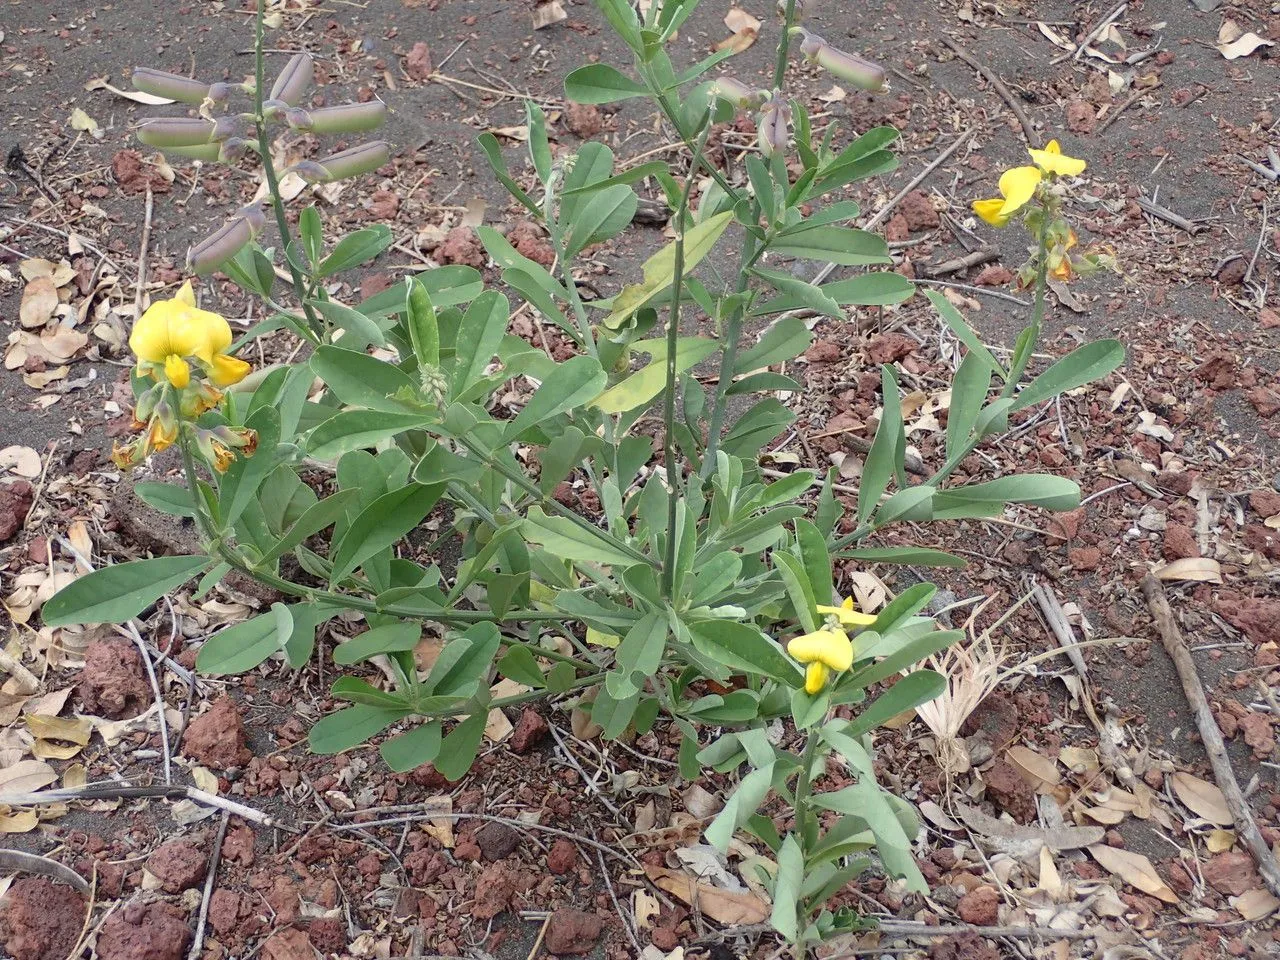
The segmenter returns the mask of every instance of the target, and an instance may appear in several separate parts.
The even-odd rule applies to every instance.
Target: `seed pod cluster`
[[[311,108],[301,106],[314,79],[314,62],[310,53],[300,52],[291,57],[261,102],[261,111],[239,112],[230,106],[234,94],[253,94],[252,84],[208,83],[144,66],[133,71],[134,87],[153,95],[198,106],[198,116],[145,118],[138,123],[137,137],[143,143],[175,155],[204,162],[236,163],[250,150],[268,142],[267,129],[275,124],[317,135],[342,135],[363,133],[380,127],[387,118],[387,106],[380,101]],[[188,264],[196,274],[210,274],[240,251],[265,227],[266,215],[261,205],[242,208],[211,236],[189,249]],[[389,143],[377,139],[316,160],[304,159],[289,169],[310,183],[326,183],[371,172],[391,160]]]

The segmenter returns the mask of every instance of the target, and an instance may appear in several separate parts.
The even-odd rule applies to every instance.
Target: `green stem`
[[[180,419],[179,424],[179,438],[178,445],[181,451],[184,473],[195,512],[198,529],[208,542],[215,542],[218,538],[211,519],[205,513],[203,499],[200,489],[194,461],[190,449],[190,441],[186,429],[187,423]]]
[[[666,375],[664,409],[664,458],[668,491],[668,511],[666,551],[662,569],[663,593],[669,600],[673,598],[677,536],[677,509],[680,496],[679,472],[676,460],[676,444],[674,434],[676,389],[678,372],[677,353],[680,324],[680,314],[685,265],[684,253],[685,223],[690,198],[702,157],[712,126],[709,116],[704,118],[702,131],[693,153],[692,162],[674,219],[676,231],[673,274],[667,336]]]
[[[806,731],[806,742],[801,754],[799,771],[794,796],[795,825],[794,832],[803,850],[807,845],[809,818],[808,802],[812,786],[811,774],[819,739],[816,729],[812,728]],[[805,931],[807,926],[807,915],[803,898],[798,897],[796,913],[798,935],[793,945],[794,960],[804,960],[807,952]]]
[[[546,186],[543,215],[556,254],[557,262],[582,340],[582,346],[587,349],[591,356],[598,358],[598,349],[592,333],[590,321],[573,276],[571,263],[568,257],[562,229],[555,214],[554,204],[557,173],[554,173]]]
[[[1000,396],[1004,398],[1012,397],[1034,351],[1040,332],[1046,308],[1048,266],[1047,259],[1050,235],[1051,218],[1047,206],[1040,207],[1040,227],[1038,239],[1038,252],[1035,295],[1030,326],[1019,337],[1004,387]]]
[[[796,0],[787,0],[783,21],[782,34],[778,45],[772,85],[775,90],[781,88],[785,73],[790,41],[790,30],[794,22]]]
[[[258,0],[255,35],[255,126],[258,144],[258,150],[274,211],[285,260],[288,266],[295,293],[301,303],[308,325],[318,339],[324,334],[324,327],[309,304],[302,276],[287,253],[292,239],[285,213],[285,207],[271,155],[267,125],[263,115],[264,85],[264,30],[265,0]]]
[[[708,427],[707,447],[703,457],[701,475],[704,480],[714,472],[727,405],[727,391],[733,378],[745,309],[736,305],[725,322],[720,367]],[[735,294],[740,295],[746,292],[749,280],[747,264],[754,261],[758,255],[754,237],[748,234],[740,253]],[[752,210],[758,215],[759,205],[753,201]]]

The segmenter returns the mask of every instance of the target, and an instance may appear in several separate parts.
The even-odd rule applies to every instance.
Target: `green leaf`
[[[880,528],[899,520],[922,521],[932,518],[931,505],[938,492],[934,486],[922,484],[897,491],[880,505],[875,514],[876,527]]]
[[[754,346],[740,354],[734,368],[734,375],[738,376],[792,359],[805,351],[812,341],[812,334],[804,321],[796,317],[786,317],[771,326]]]
[[[292,629],[292,617],[288,618],[287,629],[282,637],[280,630],[282,621],[275,612],[276,603],[271,611],[216,632],[203,643],[197,654],[196,666],[200,672],[218,675],[240,674],[252,669],[284,648]]]
[[[1055,511],[1070,511],[1080,505],[1080,488],[1074,480],[1052,474],[1020,474],[1008,476],[985,482],[948,488],[939,498],[947,504],[960,503],[1020,503]]]
[[[381,346],[386,345],[386,338],[381,328],[371,319],[358,310],[332,300],[322,299],[309,299],[305,301],[334,325],[342,328],[343,334],[336,342],[343,346],[353,348],[362,348],[370,344]]]
[[[773,907],[769,922],[786,940],[794,942],[798,939],[800,926],[807,923],[807,918],[798,915],[799,900],[804,878],[804,854],[795,834],[788,834],[777,852],[778,867],[773,890]]]
[[[134,485],[134,491],[143,502],[155,509],[170,516],[195,518],[195,507],[190,494],[186,487],[175,484],[152,482],[142,482]]]
[[[445,488],[444,484],[427,485],[409,483],[378,498],[356,517],[334,548],[332,556],[333,570],[330,577],[331,584],[342,580],[366,560],[396,543],[403,536],[416,527],[435,505]]]
[[[990,388],[992,371],[977,354],[970,351],[961,362],[953,381],[946,433],[945,451],[948,458],[955,457],[968,441]]]
[[[656,612],[645,615],[626,634],[615,652],[616,671],[609,673],[606,678],[606,685],[614,698],[622,700],[640,691],[647,679],[657,673],[666,645],[668,626],[665,616]]]
[[[530,508],[521,526],[522,533],[526,540],[541,545],[557,558],[574,562],[586,562],[614,566],[623,569],[642,561],[630,553],[620,550],[602,537],[594,537],[581,527],[566,518],[547,516],[540,507],[535,506]]]
[[[637,310],[656,298],[669,287],[674,277],[675,265],[675,245],[674,240],[649,258],[643,266],[644,282],[624,288],[614,299],[609,316],[605,318],[604,325],[615,330]],[[686,231],[684,241],[684,268],[688,273],[709,253],[732,219],[732,212],[725,212],[700,223]]]
[[[647,94],[647,88],[641,83],[628,77],[606,63],[584,65],[567,74],[564,83],[567,98],[582,104],[607,104]]]
[[[750,625],[730,620],[710,620],[687,624],[696,648],[705,655],[737,671],[743,671],[750,675],[766,675],[792,687],[802,686],[804,681],[800,671],[775,642]]]
[[[552,168],[552,160],[548,140],[545,115],[541,107],[534,100],[526,100],[525,104],[529,139],[529,153],[539,180],[545,186],[550,180]]]
[[[479,226],[476,231],[490,257],[500,266],[507,270],[515,269],[524,272],[550,295],[561,300],[569,300],[568,292],[560,282],[542,265],[520,254],[505,237],[489,226]]]
[[[589,199],[577,210],[572,221],[565,223],[566,231],[565,235],[566,257],[570,259],[587,246],[610,239],[624,230],[631,222],[638,204],[636,193],[628,186],[616,185],[604,188],[590,195]]]
[[[433,370],[440,365],[440,335],[437,315],[425,285],[417,279],[410,279],[408,294],[406,300],[406,320],[414,353],[421,371]]]
[[[482,739],[488,712],[481,710],[460,723],[445,737],[441,745],[438,756],[434,763],[436,770],[449,781],[456,781],[466,774],[474,761]]]
[[[505,677],[521,684],[540,689],[547,686],[546,679],[533,654],[528,647],[514,642],[497,664],[498,671]]]
[[[583,405],[599,395],[607,380],[607,375],[595,358],[585,355],[577,355],[558,365],[553,376],[544,380],[521,412],[505,429],[505,438],[514,440],[530,429],[559,414]]]
[[[392,770],[399,773],[408,772],[434,761],[439,754],[442,746],[442,725],[440,720],[430,720],[405,733],[383,742],[380,746],[380,753],[383,759]]]
[[[406,413],[406,405],[392,396],[404,388],[415,395],[419,386],[412,378],[397,366],[359,351],[345,349],[326,344],[318,347],[309,362],[311,369],[344,404],[385,412],[400,414]]]
[[[816,631],[818,627],[815,610],[816,601],[811,583],[801,561],[785,551],[773,551],[771,556],[774,566],[781,578],[800,624],[807,633]]]
[[[334,249],[318,266],[316,276],[320,278],[327,277],[374,258],[394,242],[394,238],[388,226],[379,224],[374,226],[362,229],[348,235],[338,242]]]
[[[925,293],[943,320],[961,342],[968,348],[969,354],[974,356],[994,374],[999,376],[1003,379],[1007,377],[1007,372],[976,335],[956,308],[938,291],[926,290]]]
[[[915,291],[915,285],[899,274],[891,271],[875,271],[826,284],[816,288],[823,296],[840,305],[881,306],[900,303],[910,298]],[[788,293],[753,308],[752,314],[762,316],[798,309],[806,305],[800,299]]]
[[[862,689],[887,678],[945,648],[963,637],[963,630],[932,631],[906,641],[881,660],[857,671],[848,677],[847,684],[854,689]]]
[[[926,607],[937,592],[937,587],[933,583],[922,582],[916,583],[902,591],[878,613],[875,623],[870,626],[869,630],[883,636],[889,634],[900,627],[910,618]]]
[[[885,492],[897,465],[896,457],[899,439],[903,434],[904,430],[897,393],[897,380],[890,367],[884,366],[882,370],[882,382],[884,397],[884,409],[871,447],[864,463],[857,501],[859,524],[865,523],[879,505],[880,498]]]
[[[625,733],[635,714],[640,702],[640,693],[638,692],[624,698],[615,698],[605,689],[600,689],[592,705],[591,717],[595,721],[601,725],[603,738],[607,740],[617,739]]]
[[[755,814],[764,801],[772,787],[774,764],[770,763],[751,771],[745,776],[727,800],[724,807],[704,832],[707,842],[726,855],[735,832]]]
[[[898,716],[936,698],[947,688],[947,680],[940,674],[928,669],[916,671],[903,677],[864,708],[845,730],[850,737],[860,737]]]
[[[800,557],[804,565],[816,602],[822,605],[832,605],[834,598],[832,567],[826,539],[815,525],[807,519],[799,518],[794,523]]]
[[[191,579],[211,562],[211,558],[203,555],[163,557],[126,562],[102,568],[77,579],[50,598],[41,609],[42,622],[49,627],[95,623],[122,623],[136,616],[166,593]]]
[[[784,271],[755,267],[750,272],[771,284],[789,303],[794,302],[797,307],[811,310],[823,316],[843,321],[845,317],[844,311],[821,287],[795,277]],[[758,312],[775,312],[772,310],[762,310]],[[765,306],[772,308],[772,303]]]
[[[1098,380],[1116,369],[1124,361],[1124,347],[1118,340],[1103,340],[1083,345],[1055,363],[1037,377],[1017,395],[1013,410],[1023,409],[1079,386]]]
[[[256,431],[258,440],[257,449],[252,457],[237,456],[223,475],[219,488],[219,501],[220,519],[224,525],[234,524],[255,497],[263,480],[278,466],[277,453],[280,425],[278,410],[270,407],[258,409],[245,425]]]
[[[391,413],[379,411],[356,410],[339,413],[325,420],[312,430],[307,445],[309,453],[318,459],[333,460],[348,452],[376,445],[411,429],[419,429],[436,421],[437,417],[407,413]]]
[[[637,342],[632,345],[635,351],[649,354],[652,361],[643,368],[597,396],[590,404],[608,414],[620,414],[645,406],[662,393],[666,382],[667,342],[664,338]],[[711,339],[690,336],[677,338],[676,372],[683,373],[717,350],[719,343]]]
[[[336,754],[359,745],[410,713],[408,709],[372,706],[365,704],[355,704],[321,718],[311,729],[308,740],[308,744],[312,752],[324,755]]]
[[[464,313],[457,332],[455,346],[455,357],[452,374],[451,395],[455,398],[484,377],[486,368],[496,354],[505,334],[510,310],[507,298],[496,291],[488,290],[477,296]]]
[[[445,645],[424,684],[425,691],[430,694],[460,696],[468,695],[487,674],[502,639],[495,623],[483,622],[473,625]]]
[[[888,173],[896,169],[899,163],[897,156],[890,151],[878,150],[848,162],[839,162],[826,166],[805,194],[805,199],[814,199],[853,182]]]
[[[320,216],[315,206],[311,205],[303,210],[299,216],[299,231],[301,239],[309,264],[313,266],[319,262],[323,247],[323,228]]]
[[[906,547],[891,547],[887,548],[864,548],[842,551],[839,555],[871,563],[884,563],[957,568],[964,567],[967,562],[961,557],[933,549]]]
[[[771,252],[778,255],[826,261],[852,266],[890,263],[886,243],[881,237],[858,229],[836,226],[822,226],[790,234],[782,234],[770,247]]]
[[[421,626],[416,623],[403,622],[389,624],[372,628],[336,646],[333,651],[333,661],[340,665],[348,665],[360,662],[380,654],[411,651],[415,648],[422,636]]]
[[[511,195],[539,220],[543,219],[543,211],[529,195],[510,175],[503,155],[501,146],[494,134],[486,132],[477,137],[477,142],[481,148],[495,176]]]
[[[335,523],[358,496],[358,492],[353,490],[342,490],[308,507],[289,527],[281,537],[264,555],[261,562],[265,564],[283,555],[296,547],[309,537]]]

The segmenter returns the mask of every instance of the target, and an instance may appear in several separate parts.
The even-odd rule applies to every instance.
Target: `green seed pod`
[[[188,253],[188,265],[190,270],[200,276],[209,275],[234,256],[253,239],[253,226],[247,218],[237,215],[206,240],[191,248]]]
[[[713,89],[714,94],[720,99],[732,104],[738,110],[758,108],[769,96],[766,91],[754,89],[730,77],[720,77],[715,82]]]
[[[877,92],[884,89],[887,76],[884,68],[859,56],[837,49],[829,45],[823,45],[817,52],[816,61],[821,68],[839,78],[845,80],[863,90]]]
[[[164,152],[168,155],[174,155],[190,159],[210,162],[222,159],[221,154],[224,145],[215,142],[190,146],[177,146],[164,148]]]
[[[144,144],[161,148],[193,146],[211,143],[217,123],[199,118],[174,118],[149,118],[142,121],[136,132],[138,139]]]
[[[281,100],[290,105],[297,105],[313,80],[313,59],[309,53],[302,52],[294,55],[278,76],[271,89],[268,99]]]
[[[193,79],[166,72],[144,67],[134,68],[132,82],[135,88],[146,93],[186,103],[199,104],[208,96],[210,85]]]
[[[788,142],[788,127],[792,113],[790,104],[776,91],[763,106],[759,120],[758,141],[761,152],[765,158],[771,157],[779,150],[785,150]]]
[[[322,159],[316,163],[326,172],[326,180],[348,179],[377,169],[390,160],[390,145],[385,141],[378,140],[365,143]]]
[[[308,129],[317,134],[345,134],[369,131],[381,126],[386,119],[387,109],[383,102],[375,100],[365,103],[346,104],[332,107],[327,107],[309,111],[310,117],[310,125]]]

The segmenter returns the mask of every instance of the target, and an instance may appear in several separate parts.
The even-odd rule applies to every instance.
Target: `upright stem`
[[[263,112],[264,88],[264,30],[265,0],[258,0],[255,35],[255,126],[261,163],[274,210],[285,262],[287,263],[295,293],[300,302],[309,327],[319,338],[325,329],[309,304],[303,278],[287,252],[292,241],[278,179],[271,156],[270,140]]]
[[[800,760],[800,767],[794,797],[795,824],[794,832],[803,850],[807,844],[808,802],[812,786],[811,772],[819,739],[816,729],[811,729],[804,731],[807,738]],[[797,937],[793,945],[793,953],[795,960],[805,960],[807,950],[805,933],[807,924],[803,901],[801,897],[797,903]]]
[[[677,510],[680,494],[674,433],[676,388],[678,371],[677,352],[680,324],[680,310],[685,266],[684,249],[684,224],[691,194],[702,159],[702,155],[712,127],[710,117],[705,117],[679,204],[674,216],[676,234],[671,299],[667,332],[666,385],[664,408],[664,432],[665,466],[668,489],[668,514],[666,552],[662,570],[663,595],[673,600],[677,530]]]
[[[787,0],[783,21],[782,34],[778,45],[772,84],[774,89],[780,89],[784,79],[790,40],[790,30],[794,21],[796,0]]]
[[[1051,218],[1046,204],[1040,208],[1040,227],[1038,239],[1038,254],[1035,292],[1031,323],[1019,338],[1010,366],[1008,377],[1001,393],[1001,397],[1012,397],[1030,359],[1039,336],[1046,307],[1046,299],[1048,268],[1047,258],[1050,234]]]

